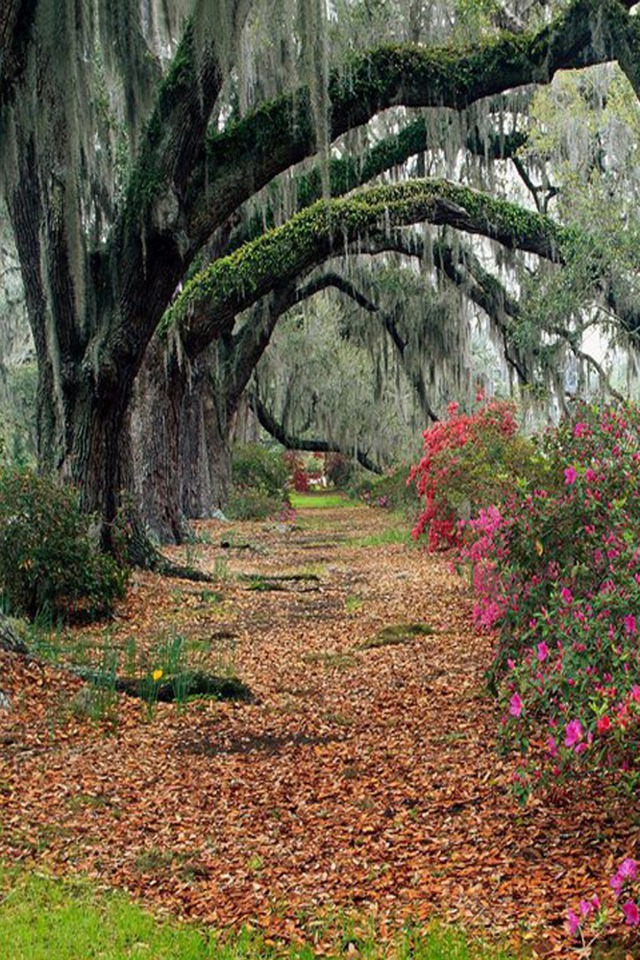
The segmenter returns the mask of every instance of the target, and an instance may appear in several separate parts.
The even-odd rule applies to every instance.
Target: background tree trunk
[[[224,400],[215,388],[215,380],[212,370],[212,351],[208,351],[197,359],[193,366],[190,387],[185,395],[183,406],[181,436],[182,506],[185,516],[191,519],[203,519],[212,516],[216,510],[224,510],[228,501],[231,478],[231,458],[230,425]]]
[[[131,421],[131,440],[136,504],[142,518],[153,538],[162,543],[180,544],[188,537],[188,526],[181,508],[182,472],[180,468],[180,455],[182,421],[181,412],[189,378],[188,361],[180,358],[179,351],[155,337],[148,346],[143,365],[136,379]]]

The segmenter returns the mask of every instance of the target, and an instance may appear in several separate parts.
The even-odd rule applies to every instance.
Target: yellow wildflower
[[[162,677],[163,673],[162,669],[157,669],[153,671],[152,678],[154,682],[158,682]]]

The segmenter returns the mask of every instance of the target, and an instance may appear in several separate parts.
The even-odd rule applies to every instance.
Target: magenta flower
[[[565,485],[570,485],[574,484],[577,478],[577,473],[574,467],[572,466],[564,469],[564,479]]]
[[[514,693],[510,700],[509,705],[509,714],[517,718],[521,716],[523,708],[523,704],[521,699],[518,693]]]
[[[586,424],[583,422],[577,422],[574,428],[574,437],[578,438],[582,436],[586,429]]]
[[[573,600],[573,596],[571,591],[568,587],[563,587],[561,591],[561,598],[565,604],[571,604]]]
[[[631,635],[635,635],[636,631],[636,623],[635,618],[633,614],[630,614],[624,617],[624,623],[626,632]]]
[[[580,928],[580,919],[576,913],[572,910],[569,910],[567,914],[567,923],[569,932],[572,936],[576,936]]]
[[[544,661],[548,655],[548,648],[545,642],[543,641],[537,644],[537,657],[540,662]]]
[[[625,917],[625,923],[631,926],[638,926],[640,923],[640,913],[637,905],[633,900],[629,900],[622,905],[622,910]]]
[[[618,869],[618,873],[620,877],[631,880],[636,879],[637,875],[638,867],[637,861],[631,858],[626,858],[620,865]]]
[[[623,878],[617,873],[610,879],[610,885],[612,888],[617,899],[620,896],[624,882]]]
[[[579,744],[583,737],[583,731],[580,720],[576,719],[569,722],[566,726],[565,734],[566,733],[564,742],[566,747],[571,748]]]

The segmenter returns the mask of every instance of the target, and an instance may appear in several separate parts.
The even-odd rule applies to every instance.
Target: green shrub
[[[232,483],[227,510],[228,516],[239,520],[262,519],[278,513],[284,503],[288,502],[287,484],[289,475],[287,466],[280,452],[270,450],[259,444],[239,444],[234,447],[232,454]]]
[[[347,457],[342,454],[334,453],[327,456],[325,462],[325,473],[329,482],[338,489],[347,490],[353,483],[358,473],[358,468],[352,457]]]
[[[0,471],[0,598],[11,611],[33,618],[43,611],[66,618],[76,615],[81,611],[92,616],[103,614],[110,610],[115,599],[123,594],[126,576],[112,558],[100,553],[90,534],[91,518],[81,512],[76,492],[57,483],[54,479],[38,475],[31,471],[7,468]]]
[[[416,518],[421,508],[421,501],[414,484],[407,486],[407,479],[411,468],[407,465],[399,465],[383,476],[377,476],[359,469],[352,482],[348,487],[349,496],[362,500],[369,505],[383,507],[403,512],[412,519]]]
[[[234,486],[242,487],[257,488],[272,496],[282,498],[285,492],[289,474],[287,466],[280,452],[268,449],[260,444],[248,443],[246,444],[237,444],[232,451],[232,481]]]
[[[286,493],[274,496],[263,490],[246,486],[234,486],[231,490],[227,507],[227,513],[230,518],[238,520],[247,520],[264,519],[279,513],[286,499]]]

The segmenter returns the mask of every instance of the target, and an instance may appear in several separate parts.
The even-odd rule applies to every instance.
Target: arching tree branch
[[[431,406],[427,394],[423,376],[420,370],[406,367],[406,351],[408,344],[400,335],[393,318],[356,287],[354,283],[341,275],[330,271],[312,280],[303,288],[298,291],[298,301],[326,289],[333,288],[348,297],[369,313],[377,317],[391,341],[401,364],[406,373],[417,396],[425,416],[433,422],[437,422],[439,418]]]
[[[270,232],[230,255],[217,261],[189,282],[167,315],[166,322],[179,324],[182,340],[189,355],[195,356],[224,329],[231,326],[236,315],[273,289],[289,282],[360,236],[383,235],[395,226],[427,222],[487,236],[511,248],[517,248],[560,263],[573,236],[572,231],[559,226],[551,220],[510,203],[446,181],[424,180],[364,190],[350,198],[320,202],[295,216],[279,229]]]
[[[337,453],[348,456],[351,455],[337,444],[328,441],[316,439],[304,439],[290,434],[272,415],[257,395],[253,393],[250,401],[261,425],[271,436],[288,449],[308,452]],[[359,463],[367,470],[376,474],[382,474],[381,469],[362,452],[358,450],[356,454]]]
[[[640,29],[618,0],[574,0],[565,13],[537,33],[507,34],[469,50],[464,48],[383,47],[363,54],[353,62],[343,77],[335,73],[330,82],[330,135],[332,139],[368,121],[377,113],[391,106],[465,108],[476,101],[518,86],[548,82],[559,69],[586,66],[618,58],[636,90],[640,92]],[[230,129],[209,137],[206,164],[194,180],[189,218],[198,230],[208,235],[245,200],[281,172],[316,151],[307,91],[301,91],[263,106]]]

